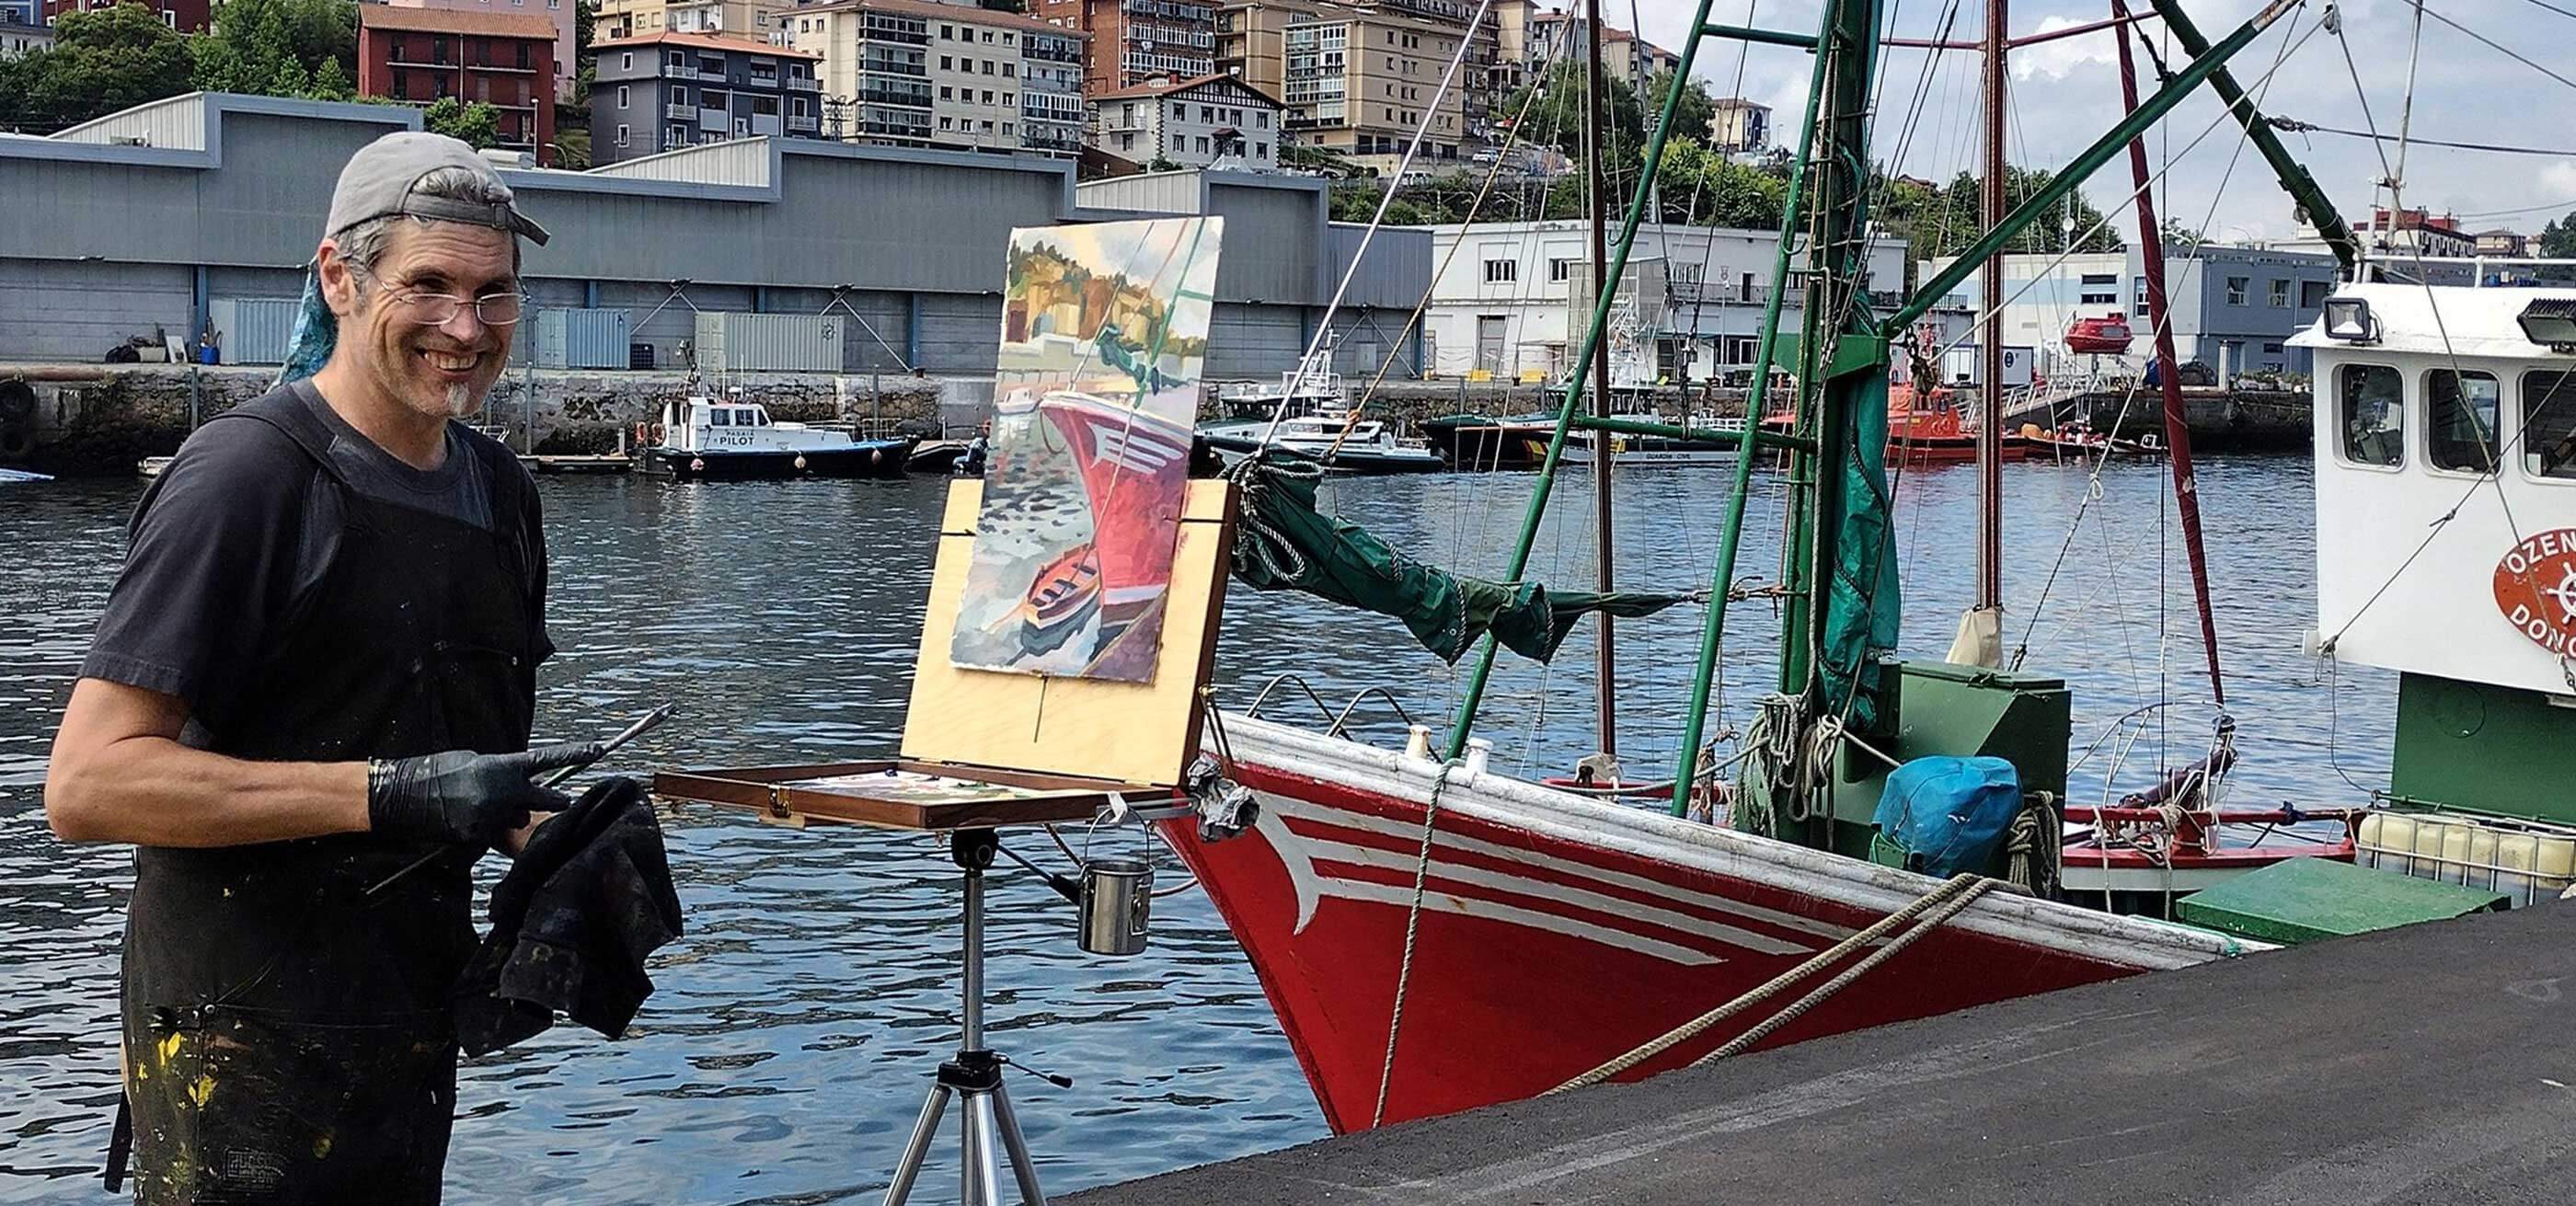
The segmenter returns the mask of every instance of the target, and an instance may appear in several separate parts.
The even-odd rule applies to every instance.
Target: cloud
[[[2341,0],[2342,39],[2317,28],[2324,0],[2306,0],[2230,64],[2266,112],[2337,129],[2396,132],[2416,20],[2409,0]],[[2576,145],[2576,90],[2437,21],[2424,21],[2416,63],[2412,132],[2418,138],[2558,147]],[[2223,237],[2287,237],[2293,230],[2290,201],[2237,126],[2205,91],[2180,104],[2147,139],[2152,165],[2172,164],[2156,198],[2165,214]],[[2010,159],[2027,166],[2060,166],[2122,116],[2113,39],[2099,33],[2028,47],[2013,56]],[[1880,67],[1887,82],[1872,148],[1882,160],[1894,156],[1901,132],[1912,129],[1901,170],[1940,179],[1978,162],[1974,54],[1890,50]],[[2407,149],[2407,203],[2462,214],[2497,215],[2476,223],[2530,230],[2576,208],[2576,159],[2547,160],[2427,146],[2419,142]],[[1697,72],[1719,94],[1732,90],[1742,61],[1743,93],[1775,106],[1775,129],[1793,139],[1812,60],[1798,49],[1711,41],[1702,46]],[[2523,0],[2442,0],[2441,14],[2563,75],[2576,75],[2576,21]],[[2366,138],[2319,133],[2282,137],[2349,219],[2367,215],[2383,170],[2379,151]],[[1718,0],[1712,19],[1806,32],[1815,29],[1823,9],[1813,0]],[[2106,16],[2100,0],[2025,0],[2014,7],[2018,33],[2066,28]],[[1696,6],[1686,0],[1635,0],[1647,37],[1678,50]],[[2264,0],[2184,0],[2204,34],[2219,40],[2254,13]],[[2130,181],[2125,157],[2116,157],[2086,184],[2086,195],[2107,212],[2124,204]],[[1949,2],[1895,5],[1898,37],[1934,37]],[[1949,33],[1956,40],[1977,38],[1980,6],[1964,5]],[[1937,58],[1923,113],[1910,113],[1927,58]],[[2177,67],[2183,58],[2148,21],[2141,25]],[[2141,88],[2154,91],[2154,70],[2141,61]],[[2274,72],[2275,57],[2291,43],[2298,49]]]

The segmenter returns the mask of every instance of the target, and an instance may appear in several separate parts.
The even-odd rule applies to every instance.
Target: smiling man
[[[137,870],[123,952],[122,1015],[125,1085],[111,1184],[131,1139],[139,1202],[436,1203],[456,1094],[449,997],[473,948],[470,868],[489,846],[515,850],[532,818],[563,799],[531,781],[537,772],[596,758],[595,746],[528,751],[536,665],[553,650],[543,627],[545,555],[533,482],[506,449],[454,421],[477,410],[500,373],[521,308],[518,238],[544,241],[493,169],[461,141],[410,131],[361,148],[340,176],[317,254],[289,382],[201,427],[137,507],[128,557],[64,715],[45,785],[49,823],[65,840],[133,843]]]

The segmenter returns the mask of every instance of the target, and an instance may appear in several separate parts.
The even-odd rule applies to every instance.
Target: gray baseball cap
[[[550,239],[546,231],[517,210],[494,166],[462,140],[424,131],[401,131],[385,135],[358,150],[343,169],[334,191],[324,237],[335,237],[357,223],[396,215],[473,224],[507,231],[543,246]],[[414,193],[414,187],[424,176],[444,168],[459,168],[483,178],[502,202],[490,205]]]

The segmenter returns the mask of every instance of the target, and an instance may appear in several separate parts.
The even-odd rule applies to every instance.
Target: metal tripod
[[[1008,1156],[1024,1204],[1044,1206],[1046,1201],[1002,1079],[1005,1057],[983,1047],[983,911],[984,871],[992,864],[999,843],[992,829],[956,830],[951,835],[951,855],[964,874],[962,1035],[956,1057],[940,1064],[931,1091],[886,1193],[885,1206],[903,1206],[923,1167],[951,1096],[961,1096],[962,1171],[961,1206],[1001,1206],[1002,1199],[993,1141],[997,1138]]]

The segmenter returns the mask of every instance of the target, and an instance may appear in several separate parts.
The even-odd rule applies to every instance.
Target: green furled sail
[[[1836,395],[1849,391],[1849,440],[1839,460],[1842,505],[1832,519],[1837,525],[1825,597],[1819,668],[1823,707],[1833,715],[1848,715],[1851,727],[1864,731],[1876,728],[1887,675],[1881,655],[1896,648],[1901,626],[1901,605],[1885,465],[1889,379],[1883,355],[1875,363],[1834,381]],[[1848,343],[1868,343],[1863,336],[1845,336]]]
[[[1503,583],[1463,576],[1414,560],[1358,526],[1319,513],[1315,500],[1322,466],[1302,458],[1265,450],[1228,471],[1239,490],[1238,536],[1232,553],[1235,578],[1259,590],[1293,590],[1400,619],[1424,648],[1453,663],[1489,630],[1504,647],[1540,662],[1549,661],[1579,616],[1595,611],[1626,618],[1644,617],[1699,596],[1697,592],[1674,593],[1553,591],[1538,583]]]

